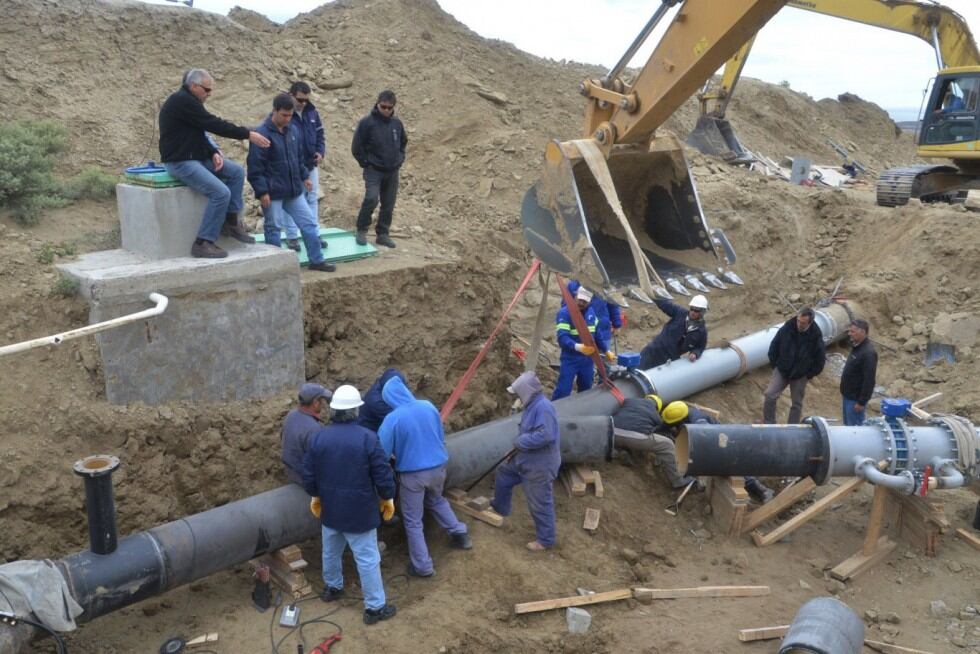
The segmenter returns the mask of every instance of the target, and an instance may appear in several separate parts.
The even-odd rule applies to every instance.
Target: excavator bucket
[[[749,163],[755,159],[752,153],[743,147],[728,120],[710,115],[701,115],[693,131],[688,135],[687,143],[704,154],[718,157],[731,164]]]
[[[588,161],[584,158],[569,158],[568,153],[575,154],[575,144],[550,143],[546,150],[544,171],[540,180],[526,193],[522,207],[522,221],[526,240],[537,257],[556,272],[575,277],[593,289],[627,291],[640,300],[649,301],[651,285],[641,283],[650,268],[660,275],[651,275],[653,295],[669,297],[668,291],[685,295],[743,282],[732,272],[720,267],[734,264],[735,254],[721,230],[710,230],[701,209],[698,193],[679,142],[671,136],[642,147],[617,147],[605,163],[628,226],[639,248],[632,248],[622,220],[618,218]]]

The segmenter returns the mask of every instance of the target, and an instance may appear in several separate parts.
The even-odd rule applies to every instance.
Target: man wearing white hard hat
[[[682,357],[694,362],[701,356],[707,344],[708,334],[704,318],[709,306],[705,295],[696,295],[691,300],[687,309],[675,303],[661,299],[654,300],[657,307],[670,318],[660,332],[641,352],[640,369],[648,369]]]
[[[561,350],[559,377],[552,395],[552,401],[571,395],[574,383],[579,393],[592,388],[595,373],[592,355],[597,349],[611,361],[615,361],[615,354],[609,351],[608,344],[598,330],[598,318],[591,307],[592,293],[584,287],[580,286],[575,295],[576,304],[595,343],[595,348],[583,343],[577,328],[572,321],[569,307],[563,304],[556,317],[556,337]]]

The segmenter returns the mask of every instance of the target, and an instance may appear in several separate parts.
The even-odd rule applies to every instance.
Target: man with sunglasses
[[[207,196],[208,202],[197,236],[191,248],[191,256],[203,258],[224,258],[228,253],[216,244],[219,235],[226,235],[244,243],[255,243],[240,221],[239,214],[243,207],[242,193],[245,176],[242,166],[224,158],[220,151],[209,137],[208,133],[239,140],[248,140],[257,147],[266,148],[270,146],[269,140],[256,131],[236,125],[212,114],[205,109],[204,104],[213,91],[214,79],[205,69],[192,69],[185,74],[181,88],[169,96],[161,108],[159,115],[159,145],[161,161],[169,174],[185,183],[188,187]]]
[[[641,351],[640,368],[645,369],[657,366],[682,357],[694,362],[702,355],[707,343],[708,334],[704,316],[708,309],[708,303],[704,295],[697,295],[692,298],[687,309],[670,301],[661,299],[654,300],[657,307],[668,316],[669,320],[658,335]]]
[[[399,182],[399,169],[404,161],[407,138],[402,122],[394,115],[396,100],[395,92],[385,89],[379,95],[372,112],[360,120],[353,137],[351,149],[353,155],[363,170],[363,178],[365,182],[365,193],[356,223],[356,242],[360,245],[366,245],[367,232],[372,220],[372,215],[380,200],[380,208],[376,229],[376,244],[392,248],[396,246],[389,233]]]

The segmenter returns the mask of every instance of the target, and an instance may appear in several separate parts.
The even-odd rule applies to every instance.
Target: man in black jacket
[[[770,383],[764,394],[763,410],[765,423],[772,424],[776,422],[776,404],[780,395],[789,385],[791,393],[791,406],[787,422],[791,424],[799,423],[802,416],[802,406],[807,382],[821,373],[825,362],[825,347],[822,333],[818,325],[814,323],[814,311],[806,306],[794,318],[790,318],[777,332],[770,345],[768,352],[768,358],[773,369]]]
[[[393,91],[385,90],[379,94],[376,104],[371,113],[360,120],[353,137],[351,149],[353,155],[363,170],[363,178],[365,182],[365,193],[356,223],[356,242],[360,245],[366,245],[367,230],[371,223],[373,212],[380,202],[381,207],[376,228],[376,243],[392,248],[396,246],[389,233],[399,182],[399,169],[404,161],[407,138],[402,122],[394,115],[396,97]]]
[[[864,423],[866,406],[872,395],[876,379],[876,372],[878,357],[876,350],[868,338],[869,326],[865,320],[855,318],[850,324],[848,332],[853,349],[846,362],[841,376],[840,389],[843,401],[843,421],[845,426],[858,426]]]
[[[207,258],[224,258],[228,253],[214,243],[220,235],[226,235],[244,243],[254,243],[242,225],[238,215],[243,206],[242,193],[245,175],[242,166],[224,158],[207,133],[239,140],[247,140],[260,147],[269,147],[269,141],[259,133],[224,120],[208,112],[203,105],[213,91],[214,79],[205,69],[191,69],[185,76],[181,88],[169,96],[161,108],[159,115],[159,145],[161,161],[169,174],[185,183],[188,187],[207,196],[208,202],[196,239],[191,249],[191,256]]]

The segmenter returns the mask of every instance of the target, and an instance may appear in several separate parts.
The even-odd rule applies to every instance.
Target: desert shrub
[[[56,155],[65,151],[68,146],[68,133],[64,128],[48,121],[20,121],[0,124],[0,207],[8,207],[15,218],[24,223],[36,222],[42,209],[67,205],[61,184],[52,174]]]

